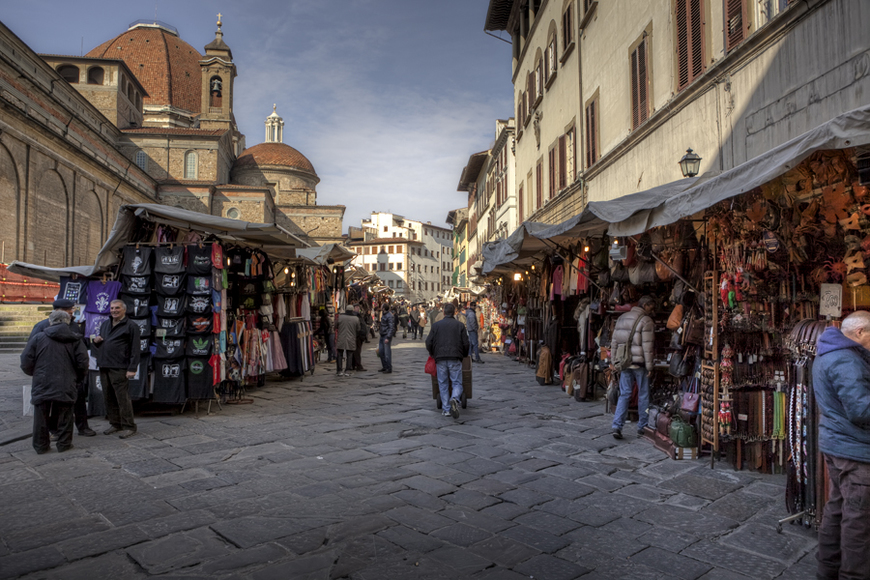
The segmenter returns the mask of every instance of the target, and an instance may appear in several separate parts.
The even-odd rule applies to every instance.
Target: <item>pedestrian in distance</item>
[[[870,349],[870,311],[857,311],[846,317],[839,328],[829,327],[819,337],[813,371],[813,388],[820,415],[818,443],[828,469],[830,491],[819,529],[817,579],[870,579]]]
[[[622,431],[626,418],[634,383],[638,385],[638,417],[637,432],[640,437],[648,421],[647,409],[649,405],[649,381],[652,375],[654,362],[653,354],[654,336],[654,323],[651,315],[655,308],[655,301],[651,296],[645,295],[640,298],[637,305],[617,319],[612,335],[611,348],[611,370],[616,370],[612,362],[619,345],[627,345],[630,351],[631,361],[629,365],[621,370],[619,380],[619,397],[612,424],[612,434],[615,439],[623,439]]]
[[[479,331],[479,323],[475,309],[476,305],[473,301],[466,310],[466,331],[467,329],[470,345],[470,350],[469,355],[474,363],[484,363],[480,356],[478,335]]]
[[[379,327],[379,351],[382,363],[382,368],[378,371],[387,374],[392,372],[391,343],[396,334],[396,319],[392,312],[388,303],[385,303],[383,307]]]
[[[55,415],[57,423],[57,451],[63,452],[73,448],[73,407],[78,395],[78,385],[86,376],[88,365],[88,356],[81,335],[74,332],[69,326],[71,318],[69,313],[58,309],[49,315],[47,328],[31,336],[20,358],[20,367],[27,375],[32,377],[31,403],[34,407],[32,444],[38,455],[50,451],[49,416]]]
[[[417,340],[418,331],[422,337],[422,330],[420,326],[420,308],[417,306],[409,306],[409,323],[411,334],[412,340]]]
[[[351,307],[348,307],[345,312],[339,316],[337,332],[338,331],[336,366],[336,376],[350,376],[347,370],[351,369],[353,363],[352,358],[357,346],[357,339],[360,328],[360,321]]]
[[[108,420],[111,426],[103,433],[107,435],[118,433],[120,438],[125,439],[135,435],[137,430],[133,415],[132,403],[129,392],[129,380],[136,376],[140,361],[140,331],[138,325],[132,322],[126,316],[126,304],[120,300],[113,300],[110,304],[110,319],[101,324],[98,335],[91,337],[91,342],[95,349]]]
[[[409,327],[410,316],[408,310],[408,308],[402,305],[398,305],[398,323],[402,330],[402,338],[407,339]]]
[[[352,308],[360,323],[356,339],[356,347],[353,354],[353,370],[364,372],[367,370],[362,365],[361,356],[363,343],[367,341],[368,332],[361,306],[357,304]]]
[[[79,435],[88,437],[97,435],[88,425],[87,398],[88,392],[86,376],[77,384],[77,396],[73,409],[74,423]],[[53,309],[64,311],[70,315],[69,325],[71,330],[82,337],[82,344],[86,347],[84,340],[84,329],[73,320],[75,304],[71,299],[58,299],[53,302]],[[29,338],[49,328],[50,320],[47,318],[34,325]],[[56,438],[57,426],[57,415],[52,413],[49,417],[49,431],[54,439]]]
[[[442,405],[442,415],[451,416],[455,419],[459,417],[460,398],[463,392],[462,369],[462,360],[468,355],[470,344],[465,325],[455,319],[455,306],[447,303],[444,307],[444,318],[433,324],[426,341],[426,348],[430,355],[435,359],[437,371],[437,377]]]

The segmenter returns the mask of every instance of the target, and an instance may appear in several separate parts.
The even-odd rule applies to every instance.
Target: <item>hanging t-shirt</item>
[[[211,246],[212,256],[211,254],[211,259],[213,267],[219,269],[223,269],[225,266],[225,260],[222,247],[219,243],[213,243]]]
[[[190,296],[187,303],[186,312],[192,313],[200,315],[209,314],[212,309],[211,299],[207,296]]]
[[[222,308],[221,292],[213,287],[211,296],[212,298],[213,310],[216,312],[220,312]]]
[[[554,301],[555,295],[561,296],[562,292],[563,271],[564,273],[563,267],[561,265],[554,267],[552,278],[552,286],[550,292],[550,299]]]
[[[212,315],[209,315],[202,316],[189,316],[188,319],[187,330],[188,334],[200,334],[211,333],[212,329],[213,321]]]
[[[151,275],[135,276],[122,275],[123,288],[122,291],[127,294],[148,295],[151,293]]]
[[[158,294],[167,295],[176,295],[183,291],[185,287],[184,285],[185,275],[177,273],[173,274],[163,273],[156,274],[156,289]]]
[[[194,275],[210,275],[212,268],[211,248],[209,244],[203,244],[202,246],[198,245],[192,245],[187,247],[187,273]]]
[[[158,295],[157,301],[158,303],[157,315],[163,317],[177,317],[183,314],[187,300],[184,295],[166,296]]]
[[[212,378],[214,385],[221,381],[222,373],[224,366],[223,361],[220,355],[214,354],[209,359],[209,365],[212,371]]]
[[[240,248],[235,248],[228,251],[229,270],[235,273],[242,273],[245,271],[246,251]]]
[[[185,333],[185,318],[169,318],[157,317],[157,326],[155,330],[155,335],[157,338],[168,337],[183,337]]]
[[[169,359],[178,359],[183,357],[185,353],[184,344],[184,339],[180,338],[159,338],[155,340],[155,349],[154,358],[162,360]]]
[[[140,355],[146,353],[150,353],[150,348],[151,340],[149,337],[141,338],[140,336]]]
[[[84,320],[85,336],[90,338],[90,337],[99,335],[100,328],[103,323],[111,318],[108,315],[86,312],[84,314]]]
[[[185,376],[185,369],[186,365],[184,359],[178,360],[154,360],[154,379],[153,396],[152,401],[157,403],[182,404],[186,401]]]
[[[87,298],[87,279],[79,277],[74,280],[69,277],[60,277],[60,288],[57,296],[60,299],[72,300],[75,304],[86,304]]]
[[[187,282],[187,293],[193,295],[197,295],[210,296],[211,292],[211,274],[204,276],[189,276]]]
[[[146,318],[135,318],[129,317],[130,321],[137,325],[140,331],[140,337],[150,337],[152,330],[151,323],[151,319],[150,315]]]
[[[90,370],[88,373],[88,400],[87,407],[89,416],[105,416],[106,412],[100,373],[98,370]]]
[[[214,345],[214,339],[209,336],[193,336],[188,338],[185,352],[188,357],[209,357],[212,353]]]
[[[109,314],[110,303],[117,298],[121,288],[121,283],[114,281],[107,281],[95,280],[88,283],[87,300],[85,311],[100,314]]]
[[[213,269],[211,273],[211,283],[212,289],[221,289],[223,284],[223,275],[224,271],[217,269]]]
[[[123,258],[121,270],[121,274],[132,276],[143,276],[150,275],[152,270],[151,262],[152,254],[152,248],[146,247],[126,246],[123,250]]]
[[[119,299],[123,300],[127,308],[126,315],[132,318],[141,318],[150,315],[149,309],[150,303],[150,297],[133,295],[121,294]]]
[[[155,256],[154,271],[159,273],[176,274],[183,272],[185,270],[184,259],[184,246],[175,246],[173,247],[158,247],[155,251]]]
[[[220,334],[223,328],[223,318],[221,313],[213,312],[213,317],[212,334]]]
[[[208,358],[191,358],[187,360],[187,384],[188,398],[193,399],[212,399],[215,395],[213,384],[212,368],[210,367]]]
[[[148,398],[149,394],[149,383],[150,355],[142,355],[140,358],[140,363],[137,368],[136,375],[130,379],[128,385],[130,398],[133,400],[140,400]]]

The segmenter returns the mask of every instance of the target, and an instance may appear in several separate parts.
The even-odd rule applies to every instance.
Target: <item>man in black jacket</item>
[[[462,359],[468,355],[470,343],[465,325],[455,319],[455,306],[447,303],[444,307],[444,318],[433,324],[426,341],[426,347],[429,353],[436,361],[437,375],[444,416],[451,416],[455,419],[459,417],[460,398],[463,392],[462,373]],[[452,382],[452,397],[449,389]]]
[[[57,416],[57,451],[62,452],[72,448],[73,426],[72,406],[77,396],[77,386],[87,374],[88,356],[80,335],[73,332],[69,327],[70,315],[62,310],[55,310],[49,315],[48,327],[30,337],[21,358],[20,368],[32,378],[31,402],[34,406],[33,447],[39,455],[50,450],[49,415]]]
[[[133,416],[132,403],[129,393],[129,380],[136,375],[140,360],[140,333],[138,325],[130,321],[126,316],[126,304],[120,300],[113,300],[110,305],[111,318],[103,323],[100,328],[100,334],[92,339],[96,352],[97,363],[100,369],[100,376],[107,414],[111,427],[103,432],[107,435],[121,431],[120,438],[125,439],[136,434],[137,428]]]
[[[87,403],[88,386],[85,376],[77,385],[78,392],[73,411],[75,425],[80,436],[96,436],[95,432],[88,426]],[[71,318],[69,324],[70,329],[76,334],[83,335],[82,326],[72,320],[75,304],[71,299],[59,299],[54,301],[52,306],[55,311],[60,310],[69,314]],[[29,338],[49,328],[49,317],[35,324]],[[49,431],[53,436],[57,431],[57,416],[52,413],[49,417]],[[83,337],[81,344],[85,345]]]
[[[396,334],[396,316],[391,312],[389,304],[385,302],[383,309],[379,327],[380,340],[379,345],[379,351],[381,355],[382,367],[378,372],[388,373],[392,373],[391,346],[391,342]]]

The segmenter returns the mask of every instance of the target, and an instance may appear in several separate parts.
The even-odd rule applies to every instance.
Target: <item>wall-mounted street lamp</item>
[[[700,161],[703,159],[695,153],[690,147],[679,162],[682,173],[684,177],[693,177],[699,174]]]

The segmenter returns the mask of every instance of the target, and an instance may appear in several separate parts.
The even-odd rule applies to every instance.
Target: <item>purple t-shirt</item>
[[[116,300],[121,288],[121,283],[116,281],[106,281],[105,283],[100,280],[95,280],[88,283],[88,292],[87,301],[85,309],[86,312],[109,315],[110,309],[110,305],[111,301]]]

